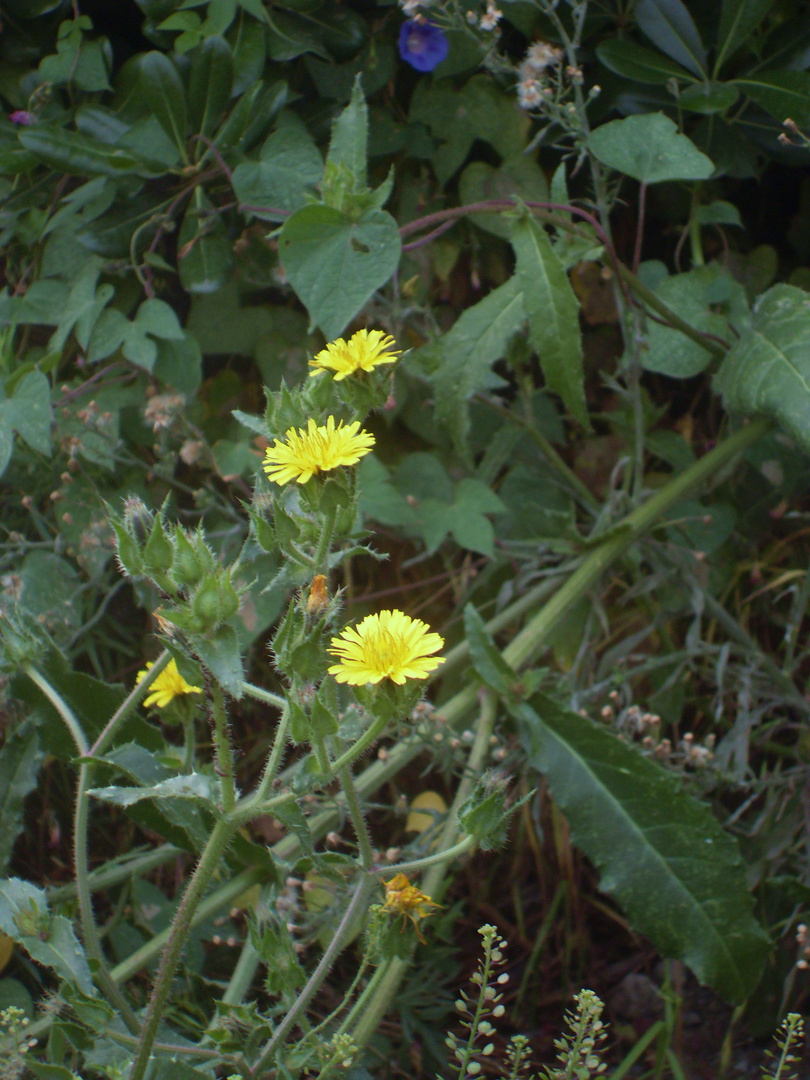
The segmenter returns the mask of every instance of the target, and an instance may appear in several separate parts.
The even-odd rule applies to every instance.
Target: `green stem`
[[[221,808],[224,814],[229,814],[236,806],[236,792],[234,776],[234,765],[223,692],[219,685],[214,681],[211,685],[212,719],[217,761],[217,773],[221,781],[222,804]]]
[[[348,940],[353,929],[357,917],[366,910],[375,884],[375,879],[364,873],[357,887],[332,938],[319,963],[271,1038],[266,1044],[253,1068],[254,1075],[260,1078],[271,1065],[274,1055],[307,1007],[327,976],[334,962]],[[130,1080],[141,1080],[133,1076]]]
[[[314,554],[312,563],[314,573],[321,573],[328,577],[329,570],[328,557],[334,534],[338,510],[337,505],[324,513],[321,532],[316,550]]]
[[[287,699],[248,682],[244,682],[242,685],[244,693],[248,696],[277,708],[283,710]]]
[[[119,728],[131,711],[146,695],[150,687],[157,677],[165,668],[171,660],[171,654],[165,649],[147,671],[141,682],[136,684],[110,719],[91,747],[90,752],[93,756],[100,756],[113,739]]]
[[[91,892],[101,891],[127,880],[140,877],[182,854],[182,850],[170,844],[165,844],[148,852],[135,854],[125,859],[90,872],[88,876],[88,887]],[[52,886],[46,889],[49,902],[57,904],[74,897],[77,892],[75,881],[64,885]]]
[[[272,748],[270,753],[261,779],[252,798],[261,803],[266,797],[267,792],[271,787],[280,767],[286,745],[287,733],[289,726],[289,713],[285,708],[276,729]]]
[[[369,871],[373,868],[374,859],[370,835],[363,813],[351,770],[348,766],[340,770],[338,775],[358,842],[361,863],[364,870]]]
[[[766,434],[773,426],[770,420],[757,419],[737,431],[707,453],[619,523],[582,562],[577,569],[504,650],[504,658],[516,669],[535,658],[554,627],[593,586],[611,564],[617,560],[641,535],[657,523],[673,505],[685,498],[686,494],[701,486],[716,472],[749,446]]]
[[[89,753],[89,746],[80,723],[68,705],[57,691],[32,665],[25,667],[25,672],[28,676],[52,704],[65,724],[73,740],[79,755],[83,756]]]
[[[426,857],[384,867],[377,867],[371,872],[377,875],[392,873],[410,873],[414,871],[420,871],[428,867],[447,862],[466,852],[475,846],[475,840],[473,836],[467,834],[462,840],[445,850],[438,851]]]
[[[249,936],[244,943],[240,955],[222,999],[223,1004],[234,1005],[241,1004],[245,997],[253,981],[260,962],[260,958],[251,941]]]
[[[129,1080],[143,1080],[151,1059],[152,1050],[170,993],[172,981],[181,956],[194,914],[217,867],[233,835],[234,827],[230,821],[219,820],[215,825],[185,892],[172,924],[167,942],[154,983],[138,1048]]]
[[[381,735],[388,723],[385,717],[375,719],[365,733],[347,750],[333,762],[331,767],[333,774],[338,775],[341,771],[362,755]]]

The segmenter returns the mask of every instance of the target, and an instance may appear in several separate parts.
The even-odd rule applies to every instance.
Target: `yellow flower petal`
[[[338,682],[354,685],[376,684],[386,677],[401,686],[408,679],[424,679],[444,662],[443,658],[431,656],[444,647],[444,639],[420,620],[411,618],[398,610],[388,610],[367,616],[355,627],[346,627],[339,636],[332,638],[328,652],[340,660],[328,669]]]
[[[148,708],[155,707],[162,709],[169,705],[175,698],[191,694],[200,694],[203,690],[187,683],[180,673],[175,660],[171,659],[165,668],[155,679],[150,686],[149,691],[144,701],[144,705]],[[136,679],[136,684],[140,684],[146,676],[148,671],[153,666],[153,662],[147,662],[146,668],[138,672]]]
[[[340,381],[357,372],[367,372],[380,365],[395,362],[401,351],[390,349],[395,343],[394,338],[379,330],[358,330],[348,341],[341,338],[329,344],[308,363],[315,369],[309,373],[311,377],[325,370],[333,371],[335,381]]]
[[[285,443],[275,438],[274,445],[266,450],[263,468],[270,480],[281,485],[294,481],[300,484],[306,483],[316,474],[355,464],[376,445],[373,434],[360,429],[360,420],[344,425],[342,421],[336,426],[334,416],[329,416],[325,426],[318,426],[314,419],[310,419],[306,430],[291,428],[285,433]]]

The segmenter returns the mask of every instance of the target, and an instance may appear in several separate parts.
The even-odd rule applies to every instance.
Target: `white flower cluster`
[[[493,0],[487,0],[487,10],[480,18],[479,25],[482,30],[489,31],[494,30],[502,16],[502,12],[496,5]]]
[[[543,80],[546,69],[559,63],[562,57],[562,53],[560,49],[545,42],[539,41],[530,46],[525,57],[518,70],[519,79],[517,89],[519,103],[522,108],[529,109],[537,107],[543,99]]]

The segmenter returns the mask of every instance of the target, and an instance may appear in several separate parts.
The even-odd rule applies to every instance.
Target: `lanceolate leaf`
[[[723,0],[718,31],[717,53],[714,71],[719,72],[723,63],[745,40],[758,25],[773,5],[772,0]]]
[[[777,284],[763,294],[754,308],[751,328],[736,341],[726,356],[716,378],[716,387],[722,392],[727,409],[745,414],[763,414],[776,420],[806,451],[810,451],[810,298],[804,290],[785,284]]]
[[[633,12],[639,27],[646,36],[665,53],[699,77],[705,73],[706,54],[697,29],[688,10],[681,0],[639,0]]]
[[[490,370],[494,362],[502,358],[511,339],[521,328],[525,320],[523,298],[517,277],[513,277],[474,306],[467,309],[444,337],[420,350],[421,356],[437,365],[432,378],[436,393],[436,422],[445,426],[460,451],[464,454],[469,426],[468,400],[480,390],[502,385],[503,381]]]
[[[542,226],[526,215],[515,222],[512,231],[512,242],[516,255],[516,276],[522,290],[524,308],[529,321],[530,342],[538,355],[547,386],[561,397],[571,414],[585,427],[589,426],[584,390],[583,358],[579,322],[579,304],[569,282],[567,275]]]
[[[633,928],[647,936],[665,956],[682,959],[700,979],[732,1002],[743,1002],[757,985],[768,950],[768,937],[754,918],[743,863],[733,838],[724,832],[708,807],[684,793],[678,779],[591,721],[565,709],[543,695],[535,695],[532,706],[519,706],[521,738],[531,765],[546,776],[552,794],[571,826],[572,841],[594,862],[601,874],[601,888],[615,897]]]
[[[634,81],[663,85],[673,78],[694,82],[694,76],[665,55],[654,51],[629,40],[612,38],[598,45],[596,51],[599,59],[609,70]]]
[[[81,133],[48,127],[43,124],[20,131],[18,138],[25,149],[46,164],[61,172],[85,176],[103,175],[108,176],[118,176],[130,173],[150,174],[150,166],[130,150],[119,147],[106,145]]]
[[[15,841],[21,830],[23,822],[23,807],[25,798],[36,786],[38,772],[44,756],[40,749],[34,725],[29,718],[8,734],[0,754],[0,873],[4,872],[11,856]]]
[[[358,73],[354,83],[351,99],[348,105],[337,118],[333,126],[327,164],[344,166],[353,178],[356,188],[362,188],[366,182],[366,168],[368,121],[368,111],[361,85],[361,77]]]
[[[217,35],[205,38],[195,57],[191,67],[189,91],[189,111],[192,130],[208,137],[216,130],[221,116],[230,101],[234,75],[234,63],[230,48],[226,41]],[[205,148],[202,144],[198,151],[203,152]]]
[[[163,53],[152,51],[140,57],[140,71],[143,93],[150,110],[176,146],[185,162],[187,159],[186,145],[187,123],[186,99],[182,82],[174,65]]]
[[[810,124],[810,74],[803,71],[782,70],[774,72],[760,72],[747,78],[736,79],[733,83],[775,119],[781,123],[784,119],[791,118],[802,128]]]

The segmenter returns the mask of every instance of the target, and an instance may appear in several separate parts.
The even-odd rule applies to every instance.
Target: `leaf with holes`
[[[312,323],[319,325],[329,340],[338,337],[376,291],[390,279],[399,262],[401,243],[395,220],[385,211],[374,209],[367,211],[354,221],[333,207],[311,205],[298,210],[285,222],[279,237],[279,252],[291,285],[308,310]]]

